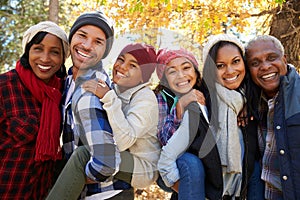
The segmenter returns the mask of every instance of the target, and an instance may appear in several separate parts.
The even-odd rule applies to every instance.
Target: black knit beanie
[[[77,18],[70,30],[69,37],[69,43],[71,43],[71,40],[75,32],[81,27],[85,25],[93,25],[98,27],[105,33],[106,37],[106,49],[104,54],[103,57],[104,58],[108,55],[112,47],[113,42],[114,38],[114,30],[112,25],[107,17],[100,11],[97,11],[93,12],[88,12],[81,15]]]

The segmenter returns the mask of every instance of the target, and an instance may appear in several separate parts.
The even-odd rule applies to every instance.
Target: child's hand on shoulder
[[[248,119],[247,115],[248,117],[247,107],[245,104],[242,110],[241,110],[238,116],[237,120],[238,126],[240,126],[245,127],[248,123]],[[252,118],[251,120],[253,120]]]
[[[176,104],[177,113],[177,117],[181,118],[186,106],[190,104],[192,102],[197,102],[203,105],[205,105],[205,98],[203,94],[203,93],[198,90],[194,89],[193,89],[181,97],[178,101],[177,106]]]
[[[107,85],[103,80],[97,80],[99,81],[93,80],[89,80],[85,82],[84,82],[82,86],[82,88],[94,94],[99,98],[103,98],[103,97],[110,89]]]

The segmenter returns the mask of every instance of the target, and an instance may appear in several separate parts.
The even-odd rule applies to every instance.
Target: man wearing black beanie
[[[105,33],[106,39],[106,49],[104,54],[102,58],[103,59],[107,56],[111,49],[113,43],[114,37],[114,30],[112,25],[108,18],[100,11],[96,11],[94,12],[84,13],[77,18],[70,30],[69,37],[69,43],[71,43],[72,38],[75,32],[81,27],[85,25],[93,25],[99,27]]]
[[[98,65],[101,60],[105,58],[111,50],[114,39],[114,30],[112,24],[108,18],[103,13],[99,11],[93,12],[88,12],[81,15],[76,19],[73,25],[70,30],[69,39],[70,46],[73,46],[70,48],[73,65],[76,69],[73,69],[73,73],[76,77],[76,72],[79,68],[82,69],[87,69],[94,66]],[[88,43],[92,41],[94,43]]]
[[[84,13],[77,18],[70,30],[69,39],[71,56],[73,64],[69,71],[69,75],[66,80],[65,89],[63,96],[63,117],[64,121],[63,128],[63,148],[67,158],[74,157],[76,159],[70,159],[65,166],[48,196],[46,200],[57,199],[78,199],[78,195],[89,195],[99,193],[105,190],[125,190],[111,199],[134,199],[133,188],[125,182],[109,180],[113,175],[118,172],[120,161],[120,154],[114,141],[112,131],[105,111],[97,96],[82,89],[81,86],[85,81],[93,79],[97,80],[101,79],[110,87],[110,79],[102,65],[102,59],[108,55],[112,47],[114,36],[114,29],[109,19],[100,11]],[[87,181],[95,184],[87,184],[87,189],[83,190],[81,186]],[[74,173],[69,173],[67,168],[75,168],[79,170]],[[101,182],[105,182],[105,184],[98,184]],[[86,166],[81,164],[86,162]]]

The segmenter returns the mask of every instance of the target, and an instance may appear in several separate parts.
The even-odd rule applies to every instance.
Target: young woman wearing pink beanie
[[[173,50],[167,49],[161,49],[158,53],[158,66],[156,71],[161,83],[154,89],[157,96],[159,107],[159,115],[158,138],[163,146],[158,164],[158,168],[161,176],[156,183],[165,190],[166,186],[173,189],[172,199],[176,197],[178,192],[178,199],[205,199],[207,190],[209,199],[216,199],[221,194],[215,187],[222,186],[221,172],[217,167],[219,162],[217,149],[213,146],[202,155],[198,155],[198,146],[202,144],[204,139],[208,134],[208,113],[207,108],[210,108],[208,99],[208,92],[202,80],[201,75],[198,69],[198,63],[193,54],[184,49]],[[209,172],[213,170],[215,174]],[[207,175],[212,175],[207,179]]]

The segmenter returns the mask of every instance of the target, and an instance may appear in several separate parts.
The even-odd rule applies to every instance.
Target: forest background
[[[166,47],[172,48],[183,47],[191,51],[196,55],[201,67],[202,61],[202,46],[210,35],[221,33],[232,33],[245,43],[252,37],[259,34],[268,34],[277,37],[284,46],[288,62],[293,64],[299,71],[300,67],[300,0],[294,0],[120,0],[116,1],[98,0],[0,0],[0,22],[1,26],[0,33],[0,73],[14,68],[16,62],[22,54],[21,44],[23,33],[31,26],[43,20],[50,20],[56,22],[68,33],[75,19],[82,13],[86,11],[101,10],[113,20],[115,31],[115,40],[112,51],[109,56],[104,60],[109,70],[123,46],[131,42],[142,42],[151,44],[157,48]],[[144,190],[137,190],[136,199],[167,199],[170,195],[163,192],[154,185]],[[69,58],[66,66],[72,66]]]
[[[22,53],[21,46],[21,42],[24,31],[32,25],[44,20],[50,20],[55,22],[61,26],[68,33],[71,26],[75,20],[82,12],[96,10],[101,10],[113,20],[114,24],[116,41],[110,56],[106,59],[107,63],[112,64],[122,47],[131,42],[143,42],[151,44],[157,48],[164,47],[176,47],[180,46],[194,52],[201,66],[201,62],[202,46],[210,35],[221,33],[231,33],[236,35],[245,43],[252,37],[257,34],[269,34],[278,38],[284,45],[288,61],[299,69],[300,65],[300,1],[294,0],[120,0],[116,1],[98,0],[1,0],[0,5],[0,21],[1,25],[0,34],[0,74],[10,69],[14,68],[15,63]]]

